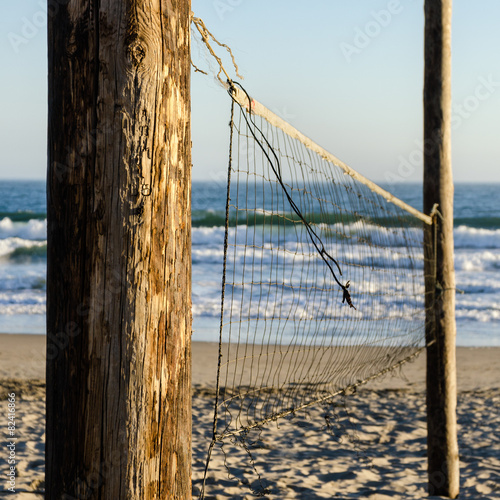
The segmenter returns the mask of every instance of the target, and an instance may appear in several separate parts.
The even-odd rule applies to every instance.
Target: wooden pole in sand
[[[48,17],[49,114],[48,121],[48,225],[46,494],[48,500],[73,499],[191,499],[191,449],[190,338],[191,334],[190,205],[191,140],[190,135],[190,0],[168,0],[115,2],[68,0],[55,3]]]
[[[426,302],[427,366],[428,480],[429,494],[456,498],[459,492],[459,465],[456,417],[456,365],[455,342],[456,334],[455,311],[455,288],[453,228],[453,186],[451,160],[451,34],[452,0],[425,0],[425,65],[424,88],[424,213],[429,214],[437,202],[440,215],[435,217],[435,228],[426,228],[425,240],[426,256],[425,268],[426,282]]]

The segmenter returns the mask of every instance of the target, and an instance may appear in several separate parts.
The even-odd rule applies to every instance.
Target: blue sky
[[[377,181],[420,181],[422,176],[421,152],[422,128],[423,34],[423,0],[312,0],[308,2],[293,0],[192,0],[192,8],[219,40],[231,46],[244,77],[242,83],[250,94],[314,140],[366,176]],[[498,54],[500,47],[500,2],[496,0],[454,0],[453,28],[453,161],[455,182],[500,182],[500,61]],[[3,100],[0,127],[3,154],[0,164],[0,178],[44,178],[46,168],[46,20],[44,0],[21,0],[3,4],[0,22],[0,50],[3,66],[0,90]],[[212,77],[196,73],[192,79],[193,179],[219,179],[224,176],[227,162],[229,99]],[[193,39],[193,60],[202,69],[215,70],[215,65],[199,42]],[[230,62],[226,57],[225,64],[229,70]]]

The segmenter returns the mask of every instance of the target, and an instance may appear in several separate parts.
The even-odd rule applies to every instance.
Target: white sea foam
[[[0,308],[1,314],[9,315],[20,314],[45,314],[46,305],[45,292],[34,290],[23,290],[13,291],[11,290],[7,292],[0,291]]]
[[[295,233],[295,228],[277,232],[249,229],[248,235],[243,227],[229,229],[228,283],[233,280],[247,285],[227,285],[225,298],[232,297],[234,317],[265,318],[269,319],[286,317],[294,321],[317,318],[319,311],[308,308],[309,296],[303,290],[309,289],[321,303],[320,311],[323,318],[341,318],[346,311],[337,307],[342,297],[330,274],[307,236]],[[358,309],[348,313],[367,320],[374,319],[381,321],[402,316],[409,322],[415,313],[421,321],[418,310],[423,310],[423,253],[421,248],[413,247],[411,256],[405,246],[395,246],[405,241],[399,232],[372,226],[365,228],[352,224],[347,233],[356,236],[350,239],[329,240],[328,252],[339,260],[346,279],[351,279],[352,298]],[[477,247],[457,247],[455,254],[458,288],[466,293],[457,295],[457,321],[475,320],[482,322],[500,323],[500,249],[480,247],[490,245],[492,231],[469,231],[459,230],[463,237],[483,239]],[[220,313],[220,271],[222,264],[223,229],[216,227],[193,231],[193,313],[195,317],[217,318]],[[257,295],[250,296],[250,282],[262,282],[262,298],[257,302]],[[372,244],[369,251],[358,237],[362,228]],[[389,267],[399,269],[395,275],[387,271]],[[413,237],[420,230],[412,229]],[[246,263],[246,271],[242,271],[242,264]],[[409,280],[415,274],[416,282]]]
[[[248,286],[227,286],[226,302],[234,300],[233,318],[265,318],[274,322],[289,321],[294,332],[306,327],[304,321],[324,321],[326,325],[332,325],[346,315],[364,320],[375,320],[380,327],[393,318],[421,323],[424,291],[422,278],[423,254],[419,243],[410,248],[413,255],[408,255],[407,239],[418,242],[422,232],[418,229],[401,230],[357,223],[340,227],[330,226],[316,226],[317,232],[324,237],[326,249],[341,264],[344,281],[350,278],[352,295],[357,311],[341,305],[342,294],[305,232],[296,226],[289,226],[284,229],[241,226],[229,229],[228,281],[263,282],[263,294],[260,301],[250,295]],[[466,292],[457,294],[457,322],[475,322],[491,325],[492,332],[500,330],[500,230],[478,229],[462,226],[455,229],[457,288]],[[14,263],[7,258],[17,249],[30,249],[46,245],[46,221],[33,220],[17,224],[4,217],[0,222],[0,315],[44,315],[45,309],[44,261],[37,260],[31,264],[21,261]],[[193,315],[198,322],[209,321],[216,323],[220,315],[220,298],[224,235],[224,227],[193,227],[192,234],[193,286]],[[386,272],[388,268],[399,268],[392,282],[385,281],[394,274]],[[409,274],[418,276],[414,289]],[[239,270],[244,262],[247,267],[245,273]],[[341,230],[348,238],[336,236]],[[368,251],[365,241],[371,243]]]
[[[457,300],[456,315],[457,321],[470,319],[484,323],[491,323],[500,322],[500,303],[498,300],[498,295],[494,294],[487,296],[480,294],[465,294],[463,295],[458,295]],[[495,330],[495,326],[492,325],[492,334]]]
[[[367,242],[375,245],[393,247],[420,246],[423,241],[423,230],[416,228],[383,227],[365,223],[360,221],[346,225],[340,224],[336,224],[332,227],[338,234],[344,234],[355,241]]]
[[[30,267],[28,266],[0,266],[0,291],[27,290],[46,290],[46,281],[45,277],[46,271],[44,264]]]
[[[344,234],[355,241],[359,239],[368,241],[376,245],[389,246],[406,246],[410,244],[420,245],[422,240],[422,230],[415,228],[408,228],[404,230],[400,228],[386,228],[360,222],[346,224],[348,225],[336,224],[332,226],[323,225],[317,226],[320,231],[329,231],[333,234]],[[486,229],[461,226],[454,229],[455,248],[500,248],[500,229]],[[10,218],[6,217],[0,220],[0,240],[15,237],[28,240],[45,240],[47,236],[47,220],[32,219],[26,222],[13,222]],[[240,244],[249,240],[257,244],[276,240],[283,237],[283,230],[273,232],[268,229],[245,232],[246,226],[239,226],[237,232],[238,236],[235,241],[235,228],[229,228],[229,242]],[[224,227],[200,227],[192,229],[192,239],[193,245],[204,245],[213,246],[224,242]],[[290,227],[288,231],[295,232],[298,227]]]
[[[224,241],[225,231],[225,227],[192,227],[192,242],[193,246],[207,246],[211,247],[219,245],[223,245]]]
[[[46,311],[46,307],[45,304],[6,304],[0,304],[0,314],[8,316],[21,315],[44,315]]]
[[[500,271],[500,248],[487,250],[456,249],[455,254],[455,267],[457,271],[475,272],[488,270],[491,271]]]
[[[454,230],[454,242],[456,248],[500,248],[500,229],[489,229],[475,228],[461,225]]]
[[[415,228],[382,227],[361,222],[346,224],[337,224],[330,226],[323,224],[316,226],[318,234],[322,235],[325,241],[334,240],[342,235],[346,236],[349,244],[368,243],[383,247],[395,247],[422,246],[423,238],[423,230]],[[288,234],[286,239],[291,241],[301,233],[299,227],[293,226],[279,230],[275,227],[273,231],[270,227],[253,229],[243,225],[229,229],[228,241],[232,244],[244,244],[245,242],[257,245],[261,245],[267,242],[272,243],[283,241],[284,235]],[[455,248],[494,249],[500,248],[500,229],[489,229],[475,228],[461,225],[454,230]],[[193,228],[192,237],[193,245],[206,245],[211,246],[224,243],[224,227],[209,227]],[[301,237],[304,242],[308,239]]]
[[[33,219],[26,222],[13,222],[10,218],[6,217],[0,220],[0,239],[10,238],[15,237],[30,240],[45,240],[47,237],[47,220],[41,220]]]
[[[0,239],[0,258],[7,256],[19,248],[33,248],[37,247],[41,248],[46,245],[46,241],[35,241],[18,237],[9,237],[4,239]]]

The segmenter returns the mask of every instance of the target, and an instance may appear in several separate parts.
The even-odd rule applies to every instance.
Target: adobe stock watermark
[[[37,5],[41,8],[34,13],[30,18],[26,17],[21,17],[21,29],[17,32],[8,32],[8,39],[15,53],[19,53],[21,47],[25,46],[27,44],[43,29],[47,26],[47,22],[48,16],[54,16],[58,12],[61,5],[65,5],[70,1],[68,0],[40,0]]]
[[[382,32],[386,28],[390,25],[394,17],[401,13],[404,8],[400,0],[390,0],[387,4],[385,9],[371,12],[371,19],[365,23],[363,27],[356,26],[354,30],[354,36],[351,43],[343,42],[340,43],[340,48],[344,57],[349,64],[355,55],[358,55],[371,44],[373,40],[377,38]]]
[[[478,76],[478,82],[473,92],[470,94],[458,104],[452,104],[451,125],[452,132],[459,129],[465,121],[471,117],[480,107],[482,103],[490,99],[500,86],[500,80],[495,80],[494,76],[490,74],[488,77]],[[410,178],[423,164],[424,151],[430,151],[436,146],[437,142],[431,138],[424,140],[416,139],[414,141],[415,147],[407,156],[399,155],[398,160],[397,172],[391,172],[389,171],[385,173],[385,180],[390,183],[402,182]]]
[[[285,106],[280,109],[275,107],[273,107],[271,111],[276,115],[281,118],[287,122],[291,122],[292,121],[296,118],[295,114],[289,113],[288,107],[286,106]]]
[[[240,6],[244,0],[214,0],[213,5],[217,15],[222,22],[226,14],[234,11],[236,7]]]
[[[478,79],[478,83],[473,93],[466,97],[460,104],[456,104],[452,106],[451,129],[456,130],[462,125],[463,121],[471,117],[474,112],[480,107],[481,103],[487,100],[495,93],[496,89],[500,87],[500,81],[495,81],[493,75],[490,74],[487,78],[480,76]]]

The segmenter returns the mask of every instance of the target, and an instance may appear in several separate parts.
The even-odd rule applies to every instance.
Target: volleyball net
[[[228,51],[237,75],[238,71],[231,49],[218,41],[199,18],[192,19],[209,53],[217,62],[219,69],[216,77],[222,84],[221,73],[228,78],[227,90],[231,98],[231,112],[220,324],[219,350],[212,436],[200,493],[203,499],[212,451],[217,443],[228,459],[223,447],[228,441],[243,447],[252,465],[252,435],[259,434],[264,425],[322,402],[329,407],[336,396],[349,394],[358,386],[392,371],[413,358],[432,342],[432,324],[426,325],[426,307],[432,307],[431,284],[435,282],[435,264],[425,266],[434,276],[425,276],[423,262],[436,260],[433,249],[424,245],[424,232],[435,226],[433,217],[421,213],[354,170],[251,97],[238,83],[232,81],[212,47],[211,41]],[[330,408],[325,414],[326,428],[332,416]],[[427,232],[425,242],[433,240]]]
[[[220,335],[214,441],[243,432],[322,401],[389,371],[416,355],[425,346],[425,301],[423,233],[425,224],[432,224],[432,219],[406,204],[353,170],[252,98],[241,88],[231,83],[229,90],[232,101]]]

